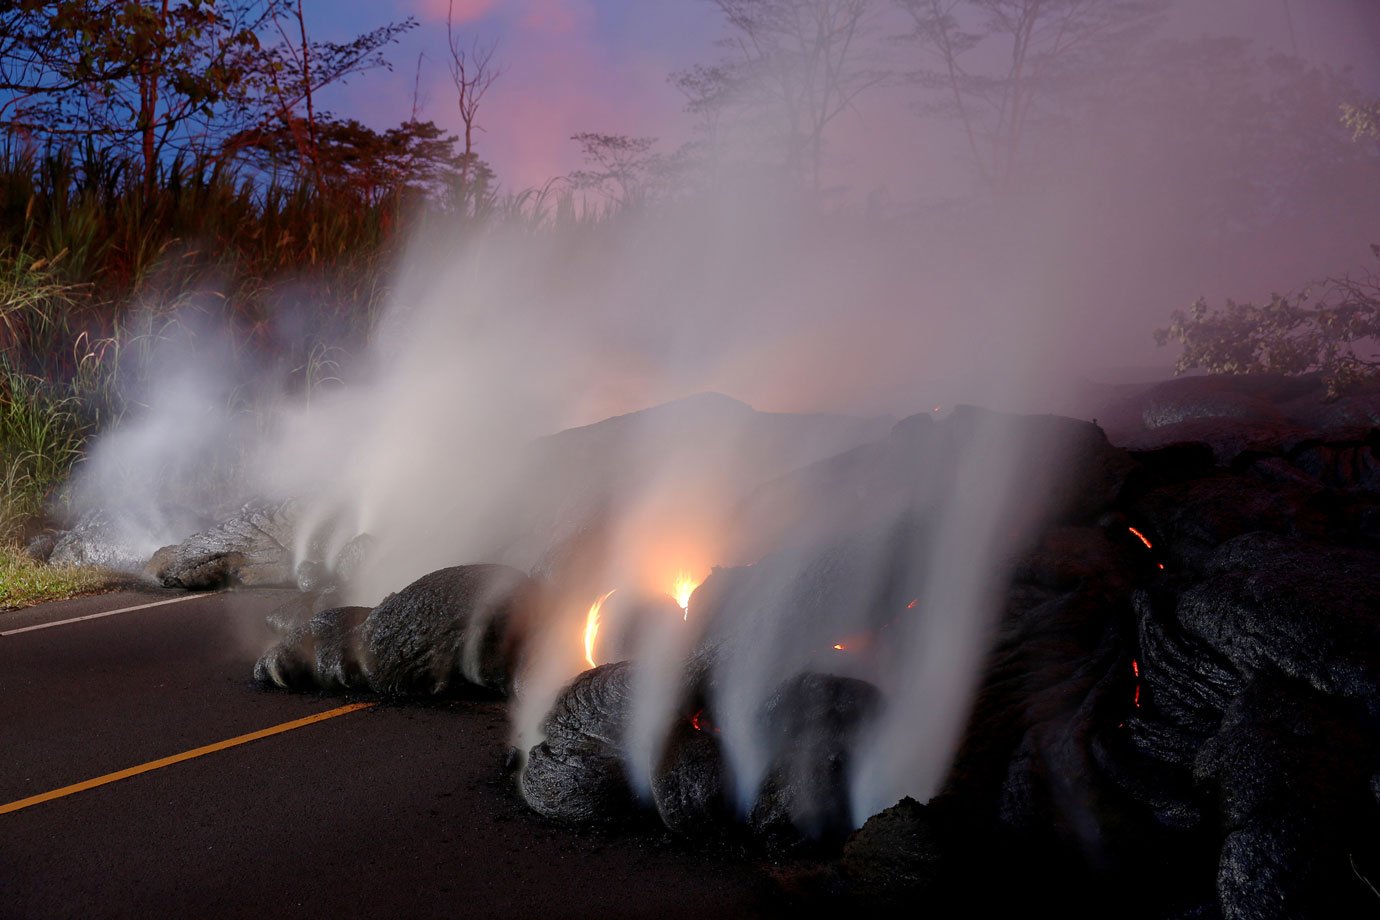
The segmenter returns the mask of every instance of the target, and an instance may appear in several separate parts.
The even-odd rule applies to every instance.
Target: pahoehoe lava
[[[773,688],[755,718],[771,762],[750,801],[740,801],[715,710],[716,659],[748,604],[761,602],[753,583],[791,569],[803,586],[788,599],[807,620],[841,601],[830,585],[866,560],[884,559],[873,596],[847,615],[867,635],[882,635],[926,576],[907,567],[916,547],[946,538],[932,520],[933,499],[980,409],[906,419],[879,440],[813,463],[755,490],[738,504],[739,544],[759,551],[754,565],[716,569],[692,598],[690,615],[715,625],[685,662],[646,798],[629,779],[627,733],[639,661],[616,661],[582,672],[562,690],[542,724],[543,740],[521,753],[517,789],[537,813],[565,822],[657,820],[679,835],[747,834],[788,847],[810,840],[838,858],[797,883],[820,895],[898,911],[920,904],[978,907],[1051,900],[1074,914],[1103,915],[1116,891],[1139,892],[1115,912],[1134,916],[1254,918],[1362,915],[1379,903],[1369,881],[1380,874],[1380,402],[1372,392],[1329,403],[1309,381],[1204,378],[1147,388],[1100,413],[1104,427],[1053,417],[1011,417],[1009,424],[1037,428],[1059,449],[1020,459],[1023,469],[1058,462],[1072,473],[1046,503],[1033,540],[1014,549],[996,573],[1005,596],[970,716],[950,770],[931,801],[902,800],[854,829],[846,794],[856,742],[889,703],[877,686],[824,667],[805,667]],[[470,686],[519,695],[522,658],[556,594],[549,571],[533,575],[499,565],[460,565],[428,574],[372,608],[340,606],[336,589],[319,582],[272,618],[282,637],[254,668],[258,680],[283,687],[423,696]],[[190,565],[160,571],[255,573],[271,563],[244,549],[211,559],[181,550]],[[988,884],[998,864],[1004,884]],[[918,469],[932,485],[915,487]]]

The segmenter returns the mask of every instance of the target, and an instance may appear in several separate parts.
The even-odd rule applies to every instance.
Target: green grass
[[[22,549],[11,545],[0,544],[0,612],[45,602],[101,592],[121,583],[120,576],[99,568],[84,566],[51,566],[38,563],[29,558]]]
[[[18,372],[0,355],[0,540],[12,539],[21,533],[25,523],[39,517],[80,454],[88,425],[81,418],[81,405],[71,386],[55,387],[38,377]]]

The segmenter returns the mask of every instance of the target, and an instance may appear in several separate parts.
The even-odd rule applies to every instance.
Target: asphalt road
[[[508,732],[503,702],[476,699],[415,706],[380,706],[347,714],[0,815],[0,918],[91,917],[528,917],[748,917],[772,915],[776,899],[758,866],[726,850],[693,849],[656,830],[579,831],[546,822],[525,809],[501,767]],[[264,691],[249,679],[253,661],[270,640],[262,618],[284,595],[259,591],[214,595],[0,637],[0,807],[32,796],[363,700]],[[177,597],[173,592],[125,592],[0,614],[0,632]]]

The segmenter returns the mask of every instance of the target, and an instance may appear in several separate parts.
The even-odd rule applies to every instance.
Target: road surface
[[[271,639],[262,619],[285,595],[262,590],[189,597],[171,592],[129,592],[50,604],[0,615],[0,918],[93,917],[526,917],[746,917],[772,915],[774,898],[759,867],[724,849],[694,849],[655,830],[579,831],[548,823],[523,808],[502,768],[508,730],[502,702],[474,699],[409,706],[380,705],[341,713],[239,744],[243,736],[372,699],[264,691],[250,677],[253,661]],[[67,788],[137,767],[145,772],[66,794]],[[172,757],[209,747],[191,760]],[[19,807],[56,789],[58,796]]]

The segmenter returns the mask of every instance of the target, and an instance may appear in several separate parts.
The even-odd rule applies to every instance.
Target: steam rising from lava
[[[541,576],[550,597],[544,628],[528,639],[512,709],[514,745],[527,751],[561,687],[586,667],[627,657],[638,662],[626,746],[632,786],[645,795],[672,720],[680,718],[686,663],[698,650],[713,649],[711,711],[742,808],[749,807],[772,759],[757,714],[780,683],[808,669],[863,678],[879,686],[889,707],[851,753],[855,822],[906,794],[925,799],[941,779],[963,720],[994,609],[994,576],[1002,552],[1031,510],[1012,509],[1017,497],[1038,498],[1044,485],[1020,480],[1026,446],[998,432],[970,432],[950,483],[936,469],[905,472],[941,534],[921,545],[880,538],[855,540],[856,565],[825,584],[790,513],[745,525],[744,508],[806,467],[885,437],[895,421],[865,411],[892,404],[900,413],[951,404],[975,367],[958,374],[956,345],[976,332],[949,309],[942,272],[892,245],[869,246],[798,214],[771,196],[739,196],[624,218],[593,235],[495,233],[455,255],[441,236],[419,241],[400,271],[394,306],[349,384],[305,401],[284,399],[258,425],[268,433],[246,464],[250,492],[301,499],[296,552],[326,558],[357,532],[370,533],[375,549],[350,585],[346,603],[371,605],[429,571],[465,562],[506,563]],[[994,339],[977,396],[1028,395],[1040,353],[1014,349],[1020,317],[1010,317],[1012,338]],[[724,396],[700,395],[582,428],[567,426],[710,388],[744,391],[765,408],[862,408],[855,416],[763,414]],[[849,533],[857,497],[805,493],[786,508],[816,507],[810,534]],[[711,568],[762,565],[752,583],[703,617],[696,584],[716,581]],[[910,397],[892,402],[882,395],[903,380]],[[953,372],[942,387],[923,380]]]
[[[427,572],[464,562],[502,562],[540,575],[551,595],[546,626],[529,640],[513,711],[515,744],[525,751],[563,683],[613,654],[639,662],[627,746],[633,785],[646,792],[693,650],[713,649],[712,712],[744,808],[770,764],[757,714],[777,685],[806,669],[845,674],[875,682],[888,704],[851,754],[855,822],[909,794],[924,800],[942,779],[962,724],[996,608],[1001,569],[1058,483],[1030,480],[1028,456],[1042,447],[976,416],[952,455],[953,478],[928,467],[898,471],[929,524],[904,536],[859,532],[854,510],[875,496],[798,493],[795,505],[816,509],[808,536],[789,514],[743,527],[743,507],[819,460],[852,463],[900,417],[966,401],[1016,410],[1055,408],[1089,335],[1143,343],[1158,320],[1114,306],[1129,288],[1166,310],[1209,288],[1234,290],[1255,274],[1146,288],[1125,275],[1151,262],[1153,225],[1099,210],[1100,185],[1069,198],[1035,193],[960,211],[873,213],[823,204],[804,206],[763,171],[745,169],[714,190],[583,227],[522,224],[477,233],[429,226],[398,267],[390,307],[369,350],[344,372],[348,383],[305,399],[279,398],[249,423],[204,410],[205,398],[262,377],[261,368],[183,363],[169,373],[146,410],[96,449],[80,483],[85,504],[109,506],[132,471],[161,470],[167,457],[204,465],[212,458],[243,455],[237,493],[302,499],[295,552],[328,558],[355,533],[371,533],[374,549],[343,601],[371,605]],[[834,533],[850,542],[848,572],[821,570],[807,540]],[[187,536],[188,529],[165,515],[139,535],[141,551]],[[168,477],[151,476],[136,496],[143,510],[169,509]],[[885,144],[880,120],[857,127],[852,145]],[[1112,161],[1075,172],[1122,177],[1135,171]],[[852,415],[766,415],[711,390],[778,412],[846,412]],[[1174,213],[1173,197],[1156,188],[1153,213]],[[738,582],[714,566],[759,568]],[[1120,349],[1115,360],[1144,362],[1140,346]],[[700,605],[700,594],[717,582],[726,594]],[[659,409],[592,422],[679,398]],[[858,175],[852,187],[865,193],[873,177]]]

